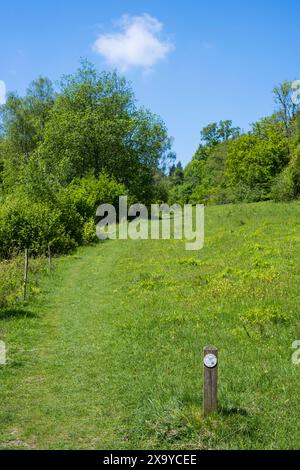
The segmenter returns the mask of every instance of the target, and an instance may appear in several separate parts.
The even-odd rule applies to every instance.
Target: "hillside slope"
[[[260,203],[236,206],[209,207],[206,211],[206,237],[204,249],[198,252],[186,252],[182,241],[109,241],[92,247],[82,248],[74,255],[56,260],[56,272],[43,278],[42,295],[20,308],[0,312],[0,333],[8,348],[8,364],[0,369],[0,445],[1,449],[20,448],[52,449],[222,448],[300,448],[300,438],[298,418],[300,411],[300,365],[292,365],[292,342],[300,338],[300,204]],[[220,350],[220,369],[219,414],[205,420],[201,417],[202,347],[211,342]]]

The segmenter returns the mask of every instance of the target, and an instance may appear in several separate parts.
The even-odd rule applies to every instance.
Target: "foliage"
[[[203,129],[201,133],[202,142],[191,161],[185,168],[181,177],[174,178],[174,172],[169,178],[171,185],[169,198],[171,202],[222,204],[233,202],[252,202],[270,199],[274,193],[272,189],[277,178],[289,163],[291,152],[295,144],[298,133],[298,121],[294,115],[291,123],[292,135],[288,136],[285,123],[278,113],[253,124],[250,132],[246,134],[240,134],[237,128],[232,127],[231,121],[221,121],[218,126],[215,122]]]
[[[294,103],[292,99],[293,90],[292,87],[292,82],[284,80],[281,84],[274,87],[273,92],[274,100],[278,107],[278,114],[280,118],[284,125],[287,137],[291,137],[292,131],[293,120],[299,110],[299,106]]]
[[[61,93],[57,98],[51,111],[49,119],[46,125],[43,140],[38,150],[39,158],[44,162],[47,174],[55,175],[56,179],[64,186],[68,185],[74,178],[80,178],[91,172],[97,177],[104,170],[119,182],[126,185],[131,194],[140,202],[145,202],[150,200],[153,194],[154,170],[169,157],[171,143],[165,126],[161,119],[146,110],[137,108],[132,90],[125,79],[118,77],[116,73],[104,73],[98,74],[94,68],[88,64],[84,64],[77,74],[63,80]]]
[[[200,134],[200,146],[185,169],[180,162],[171,166],[166,177],[167,166],[174,158],[166,126],[160,118],[143,108],[138,107],[130,84],[116,73],[98,72],[90,63],[83,61],[77,73],[62,78],[59,90],[55,91],[49,79],[40,77],[30,85],[24,97],[11,92],[5,105],[1,107],[0,156],[0,217],[1,257],[8,257],[28,245],[35,254],[43,253],[49,244],[60,253],[93,239],[92,224],[97,206],[105,202],[116,206],[120,195],[127,194],[132,202],[154,203],[158,202],[222,204],[233,202],[251,202],[271,199],[290,200],[300,196],[300,166],[299,162],[300,118],[299,108],[291,102],[291,82],[285,82],[274,88],[274,98],[277,108],[273,115],[253,124],[249,133],[244,133],[229,120],[214,122],[204,127]]]
[[[111,204],[117,207],[119,202],[119,196],[126,196],[127,191],[124,185],[119,183],[114,179],[109,178],[103,171],[98,178],[91,174],[81,179],[78,178],[73,180],[71,184],[62,191],[63,198],[65,197],[67,201],[67,204],[72,205],[75,207],[77,213],[81,216],[83,220],[88,220],[90,217],[95,216],[97,207],[102,204]]]
[[[16,252],[23,251],[26,246],[33,255],[45,254],[49,244],[55,252],[63,252],[73,247],[74,243],[66,232],[61,220],[61,214],[59,210],[49,207],[46,203],[33,201],[30,198],[14,195],[7,198],[4,203],[0,208],[0,256],[5,259],[9,258]]]
[[[288,142],[284,134],[284,129],[282,124],[265,119],[253,126],[253,133],[242,136],[230,145],[228,151],[228,159],[226,172],[228,177],[228,185],[238,192],[242,186],[243,192],[239,200],[249,200],[253,194],[252,200],[262,200],[270,198],[270,191],[274,177],[276,177],[288,162],[289,158],[289,149]]]
[[[89,244],[94,243],[98,241],[97,235],[95,229],[95,219],[94,217],[90,217],[85,223],[83,227],[83,241],[85,244]]]
[[[118,204],[118,197],[127,194],[132,201],[149,204],[153,202],[166,202],[168,195],[168,184],[164,174],[166,163],[173,158],[170,139],[162,119],[145,109],[137,106],[133,91],[129,83],[115,72],[98,73],[92,65],[84,60],[77,72],[62,79],[59,90],[55,92],[52,83],[46,78],[41,77],[31,83],[24,97],[11,92],[5,105],[1,107],[0,158],[0,238],[1,242],[0,257],[9,257],[28,246],[35,255],[44,252],[48,245],[52,245],[54,251],[62,253],[93,238],[91,220],[95,215],[97,206],[104,203]]]
[[[215,122],[210,124],[203,128],[200,134],[201,136],[201,140],[206,146],[211,147],[221,142],[225,142],[229,140],[229,139],[233,139],[238,137],[240,133],[240,128],[232,126],[232,120],[226,120],[224,121],[222,120],[218,123]]]
[[[272,189],[272,197],[277,201],[288,201],[300,197],[300,145],[294,151],[291,157],[289,164],[284,169],[274,182]]]
[[[3,163],[2,172],[2,184],[6,190],[13,189],[22,177],[22,173],[29,161],[31,155],[41,142],[43,138],[43,134],[45,125],[54,102],[54,92],[51,80],[41,77],[31,83],[24,98],[19,97],[15,92],[9,94],[6,104],[0,107],[0,118],[2,122],[2,138],[0,148],[0,159]]]

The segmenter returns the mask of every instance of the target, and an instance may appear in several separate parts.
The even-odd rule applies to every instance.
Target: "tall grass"
[[[0,262],[0,308],[3,308],[11,306],[21,302],[22,298],[22,293],[24,269],[24,258],[21,254],[11,260],[3,261]],[[31,295],[38,292],[38,286],[40,275],[47,270],[47,263],[46,258],[30,258],[29,262],[28,281],[28,294]]]

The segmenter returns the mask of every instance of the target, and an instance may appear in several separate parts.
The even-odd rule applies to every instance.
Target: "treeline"
[[[201,131],[199,148],[189,164],[183,169],[180,163],[172,164],[175,158],[171,148],[171,141],[164,123],[160,118],[142,107],[138,107],[130,84],[115,73],[99,72],[84,60],[76,74],[63,77],[56,90],[49,79],[40,77],[30,85],[25,95],[21,97],[15,93],[9,94],[5,105],[0,108],[0,259],[11,259],[26,247],[33,256],[44,255],[50,247],[52,253],[65,253],[77,246],[95,240],[95,215],[97,206],[103,203],[111,203],[117,206],[119,195],[128,195],[131,202],[140,202],[148,205],[159,202],[220,204],[266,200],[290,200],[300,196],[300,112],[292,100],[291,83],[285,82],[273,90],[277,108],[273,115],[253,124],[250,132],[244,133],[229,120],[210,124]]]
[[[147,203],[166,201],[168,196],[164,170],[173,156],[166,127],[161,119],[144,108],[138,107],[131,86],[115,73],[98,73],[92,65],[84,61],[74,75],[63,77],[57,91],[49,79],[40,77],[29,86],[25,96],[21,97],[14,93],[9,94],[5,105],[1,107],[0,158],[0,259],[8,259],[27,247],[33,255],[45,254],[49,246],[53,253],[64,253],[76,246],[95,240],[95,213],[97,206],[103,203],[117,204],[119,195],[127,194],[133,201]]]
[[[300,115],[299,108],[293,103],[291,83],[286,81],[273,89],[276,110],[272,116],[264,118],[252,125],[249,133],[243,133],[228,120],[210,124],[201,131],[201,142],[197,151],[188,165],[183,169],[181,163],[172,166],[169,175],[169,202],[190,203],[221,204],[241,202],[253,202],[271,199],[285,201],[294,199],[300,196]]]

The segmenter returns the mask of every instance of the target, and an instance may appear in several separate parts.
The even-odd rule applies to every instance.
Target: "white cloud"
[[[170,41],[161,39],[161,33],[163,28],[163,24],[153,17],[148,14],[144,14],[140,16],[135,16],[123,15],[118,24],[121,31],[107,34],[101,34],[95,42],[93,47],[96,52],[104,57],[109,64],[118,67],[124,71],[132,67],[141,67],[147,70],[151,69],[157,62],[164,59],[167,55],[174,47]]]
[[[4,81],[0,80],[0,105],[2,105],[6,103],[6,85]]]

